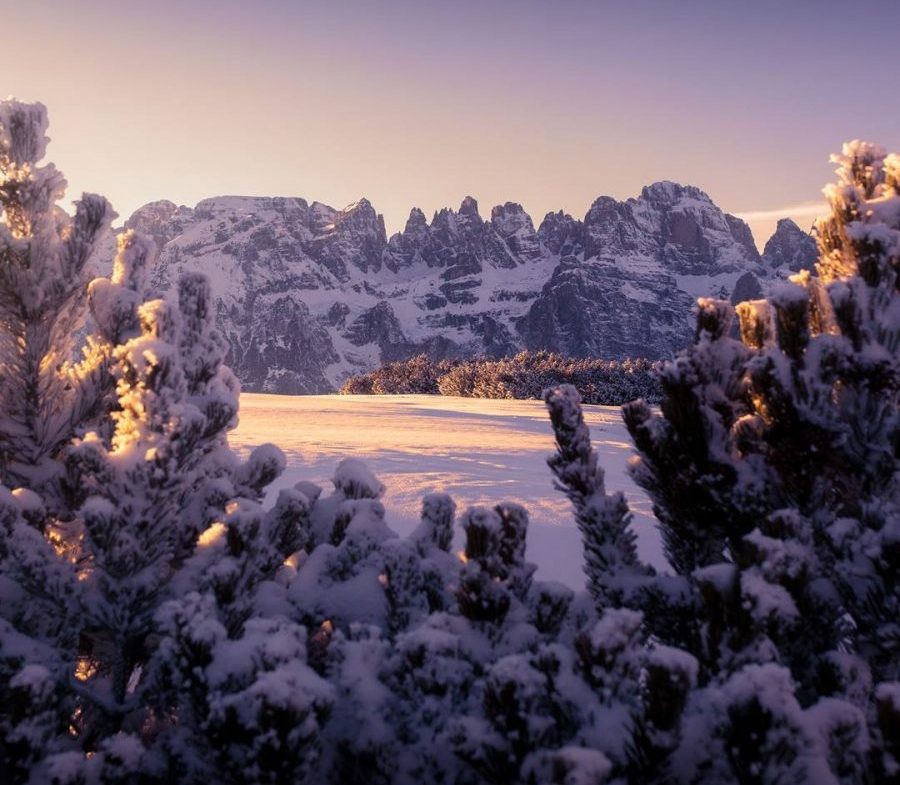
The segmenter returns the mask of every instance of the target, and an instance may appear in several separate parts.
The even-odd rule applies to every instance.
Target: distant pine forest
[[[600,405],[621,405],[640,397],[649,403],[658,403],[661,397],[661,389],[655,370],[658,364],[646,359],[611,360],[592,358],[567,358],[555,353],[524,351],[503,359],[433,360],[422,354],[403,361],[389,363],[373,371],[349,377],[340,389],[341,394],[391,395],[410,394],[424,394],[499,399],[541,399],[544,389],[570,383],[578,390],[584,403]]]

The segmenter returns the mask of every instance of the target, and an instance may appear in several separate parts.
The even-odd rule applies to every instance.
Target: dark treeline
[[[608,360],[592,358],[567,358],[554,353],[524,351],[506,359],[433,360],[422,354],[404,361],[389,363],[371,372],[350,377],[341,388],[341,394],[429,394],[481,398],[508,399],[540,399],[544,390],[562,384],[570,384],[578,390],[585,404],[620,405],[640,397],[653,404],[660,400],[660,387],[654,371],[655,363],[645,359]]]

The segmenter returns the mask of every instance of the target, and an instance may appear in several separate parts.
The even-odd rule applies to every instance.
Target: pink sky
[[[749,215],[758,240],[766,238],[779,214],[788,212],[807,228],[832,170],[827,155],[856,135],[900,149],[900,118],[895,101],[900,55],[890,32],[900,26],[900,3],[877,0],[857,2],[856,13],[869,21],[864,52],[850,45],[842,18],[829,2],[608,2],[604,0],[408,2],[398,0],[306,3],[299,0],[232,1],[0,0],[3,12],[6,90],[22,99],[44,101],[51,113],[51,157],[69,178],[71,196],[86,190],[104,193],[123,216],[147,201],[163,198],[187,204],[218,194],[291,195],[341,206],[366,195],[384,215],[389,232],[401,228],[413,204],[429,213],[473,194],[485,215],[496,202],[519,201],[538,223],[547,210],[563,209],[580,217],[600,193],[627,199],[648,183],[665,178],[697,185],[729,212]]]

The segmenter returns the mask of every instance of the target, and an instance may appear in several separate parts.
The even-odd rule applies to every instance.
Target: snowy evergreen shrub
[[[450,369],[437,380],[438,390],[441,395],[464,397],[472,397],[480,376],[481,365],[486,361],[476,359],[459,363]]]
[[[65,476],[65,453],[72,438],[104,422],[113,406],[113,348],[134,331],[140,275],[151,248],[132,234],[121,235],[112,280],[91,287],[91,304],[97,328],[78,357],[74,344],[88,304],[87,263],[114,216],[103,198],[85,194],[71,218],[56,207],[66,183],[52,164],[39,165],[47,147],[45,107],[8,101],[0,103],[0,263],[0,475],[9,489],[1,489],[2,523],[0,527],[0,611],[4,633],[0,645],[3,740],[0,744],[0,780],[23,781],[44,756],[71,746],[70,730],[91,722],[96,705],[91,694],[84,700],[76,677],[83,666],[82,612],[89,593],[82,580],[87,570],[79,540],[84,529]]]
[[[818,279],[800,273],[775,293],[771,300],[739,304],[743,347],[726,338],[730,309],[726,304],[701,303],[697,344],[663,373],[667,395],[658,418],[637,404],[626,408],[626,421],[641,455],[634,476],[653,498],[671,560],[681,573],[728,562],[738,570],[732,594],[722,597],[748,625],[734,645],[758,646],[765,638],[777,645],[803,693],[816,695],[822,672],[830,672],[834,653],[849,647],[866,662],[876,680],[896,680],[899,655],[896,620],[899,600],[896,528],[900,520],[898,478],[900,304],[897,271],[900,230],[895,157],[886,157],[881,149],[859,142],[849,144],[838,158],[840,183],[827,189],[833,214],[819,225],[821,259]]]
[[[424,354],[420,354],[406,360],[388,363],[371,372],[352,376],[345,380],[340,390],[340,394],[371,394],[380,395],[403,394],[438,394],[438,380],[454,366],[454,362],[447,360],[434,361]]]
[[[179,284],[177,303],[140,301],[152,244],[130,232],[121,233],[111,278],[88,282],[88,261],[114,215],[103,198],[85,195],[71,219],[55,206],[66,185],[52,165],[38,165],[46,149],[44,107],[10,101],[0,104],[0,236],[0,474],[10,490],[0,489],[0,780],[6,782],[143,782],[171,780],[227,779],[237,766],[259,782],[278,781],[316,760],[319,724],[331,703],[331,689],[305,665],[306,633],[290,619],[285,591],[275,580],[285,560],[312,537],[308,501],[300,491],[284,494],[270,512],[258,506],[264,488],[284,467],[277,448],[259,447],[243,465],[228,448],[226,432],[236,424],[238,385],[224,365],[225,345],[213,328],[209,286],[200,276],[186,276]],[[74,346],[88,305],[92,316],[80,354]]]
[[[468,510],[463,517],[462,526],[466,536],[463,565],[460,573],[457,600],[461,613],[471,620],[500,623],[510,608],[513,596],[521,599],[527,592],[535,566],[524,562],[525,533],[527,528],[527,513],[519,505],[501,504],[492,509],[477,507]]]
[[[898,647],[900,484],[898,395],[900,391],[900,159],[872,145],[853,141],[836,158],[840,182],[826,190],[833,213],[818,226],[820,253],[817,279],[801,272],[766,299],[737,305],[741,341],[730,338],[733,309],[727,302],[699,301],[696,343],[660,371],[663,398],[657,414],[642,400],[624,406],[624,416],[638,453],[630,468],[635,479],[650,495],[673,575],[655,575],[636,561],[624,501],[606,494],[580,417],[575,390],[561,388],[546,394],[559,448],[550,465],[571,501],[585,541],[589,586],[599,608],[609,601],[610,585],[620,592],[611,600],[639,611],[650,657],[641,665],[642,713],[635,716],[629,751],[629,780],[644,782],[727,783],[824,782],[897,782],[895,717]]]
[[[631,723],[643,719],[641,615],[630,611],[614,613],[600,627],[589,603],[576,601],[568,588],[532,581],[534,567],[525,560],[527,514],[516,504],[470,508],[459,518],[466,540],[460,554],[450,554],[454,505],[447,495],[433,494],[424,500],[421,525],[407,538],[398,537],[388,526],[379,500],[383,485],[357,462],[344,462],[336,471],[332,496],[311,492],[311,515],[320,531],[316,546],[300,559],[287,591],[297,619],[310,630],[308,662],[332,687],[333,702],[322,725],[321,782],[533,783],[539,772],[574,773],[584,768],[587,776],[628,776]],[[668,691],[658,690],[657,706],[674,693],[683,701],[671,678],[660,678]],[[343,519],[338,538],[325,536]]]
[[[622,492],[608,495],[605,490],[603,469],[599,466],[597,453],[592,448],[588,429],[584,421],[578,392],[571,384],[556,388],[547,388],[545,396],[557,444],[557,453],[549,459],[548,463],[556,478],[557,487],[565,493],[572,503],[575,520],[583,539],[588,590],[596,602],[599,611],[624,604],[643,583],[650,571],[639,562],[636,546],[636,537],[631,527],[631,517]]]
[[[142,289],[144,270],[153,246],[131,233],[121,234],[112,277],[94,282],[87,297],[88,260],[115,215],[104,198],[86,193],[78,203],[72,219],[55,206],[67,183],[52,164],[38,165],[45,153],[47,120],[45,107],[8,101],[0,103],[0,201],[3,211],[0,277],[0,348],[3,372],[0,378],[0,456],[4,482],[10,486],[30,488],[47,496],[44,501],[67,517],[59,458],[68,441],[88,424],[97,422],[109,411],[114,381],[109,372],[113,347],[137,331],[136,307]],[[75,344],[89,300],[96,330],[78,355]]]
[[[439,493],[430,493],[423,498],[423,502],[420,526],[413,533],[410,538],[418,543],[423,555],[433,547],[448,553],[451,547],[456,506],[449,494]]]

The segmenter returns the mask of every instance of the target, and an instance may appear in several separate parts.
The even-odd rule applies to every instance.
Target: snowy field
[[[581,542],[564,495],[554,489],[546,458],[553,450],[553,435],[543,402],[472,399],[435,396],[289,396],[241,394],[241,422],[230,438],[233,446],[244,452],[263,442],[274,442],[285,452],[289,466],[284,474],[272,487],[271,494],[302,479],[314,482],[330,493],[333,470],[341,458],[351,456],[364,460],[386,486],[385,502],[388,523],[400,534],[408,534],[417,524],[423,495],[432,491],[446,491],[455,498],[459,511],[470,505],[513,501],[523,504],[530,513],[527,558],[537,564],[540,578],[558,580],[576,588],[583,586]],[[587,406],[584,412],[607,475],[607,490],[624,490],[632,509],[641,555],[659,568],[662,558],[648,500],[625,474],[631,447],[618,407]]]

